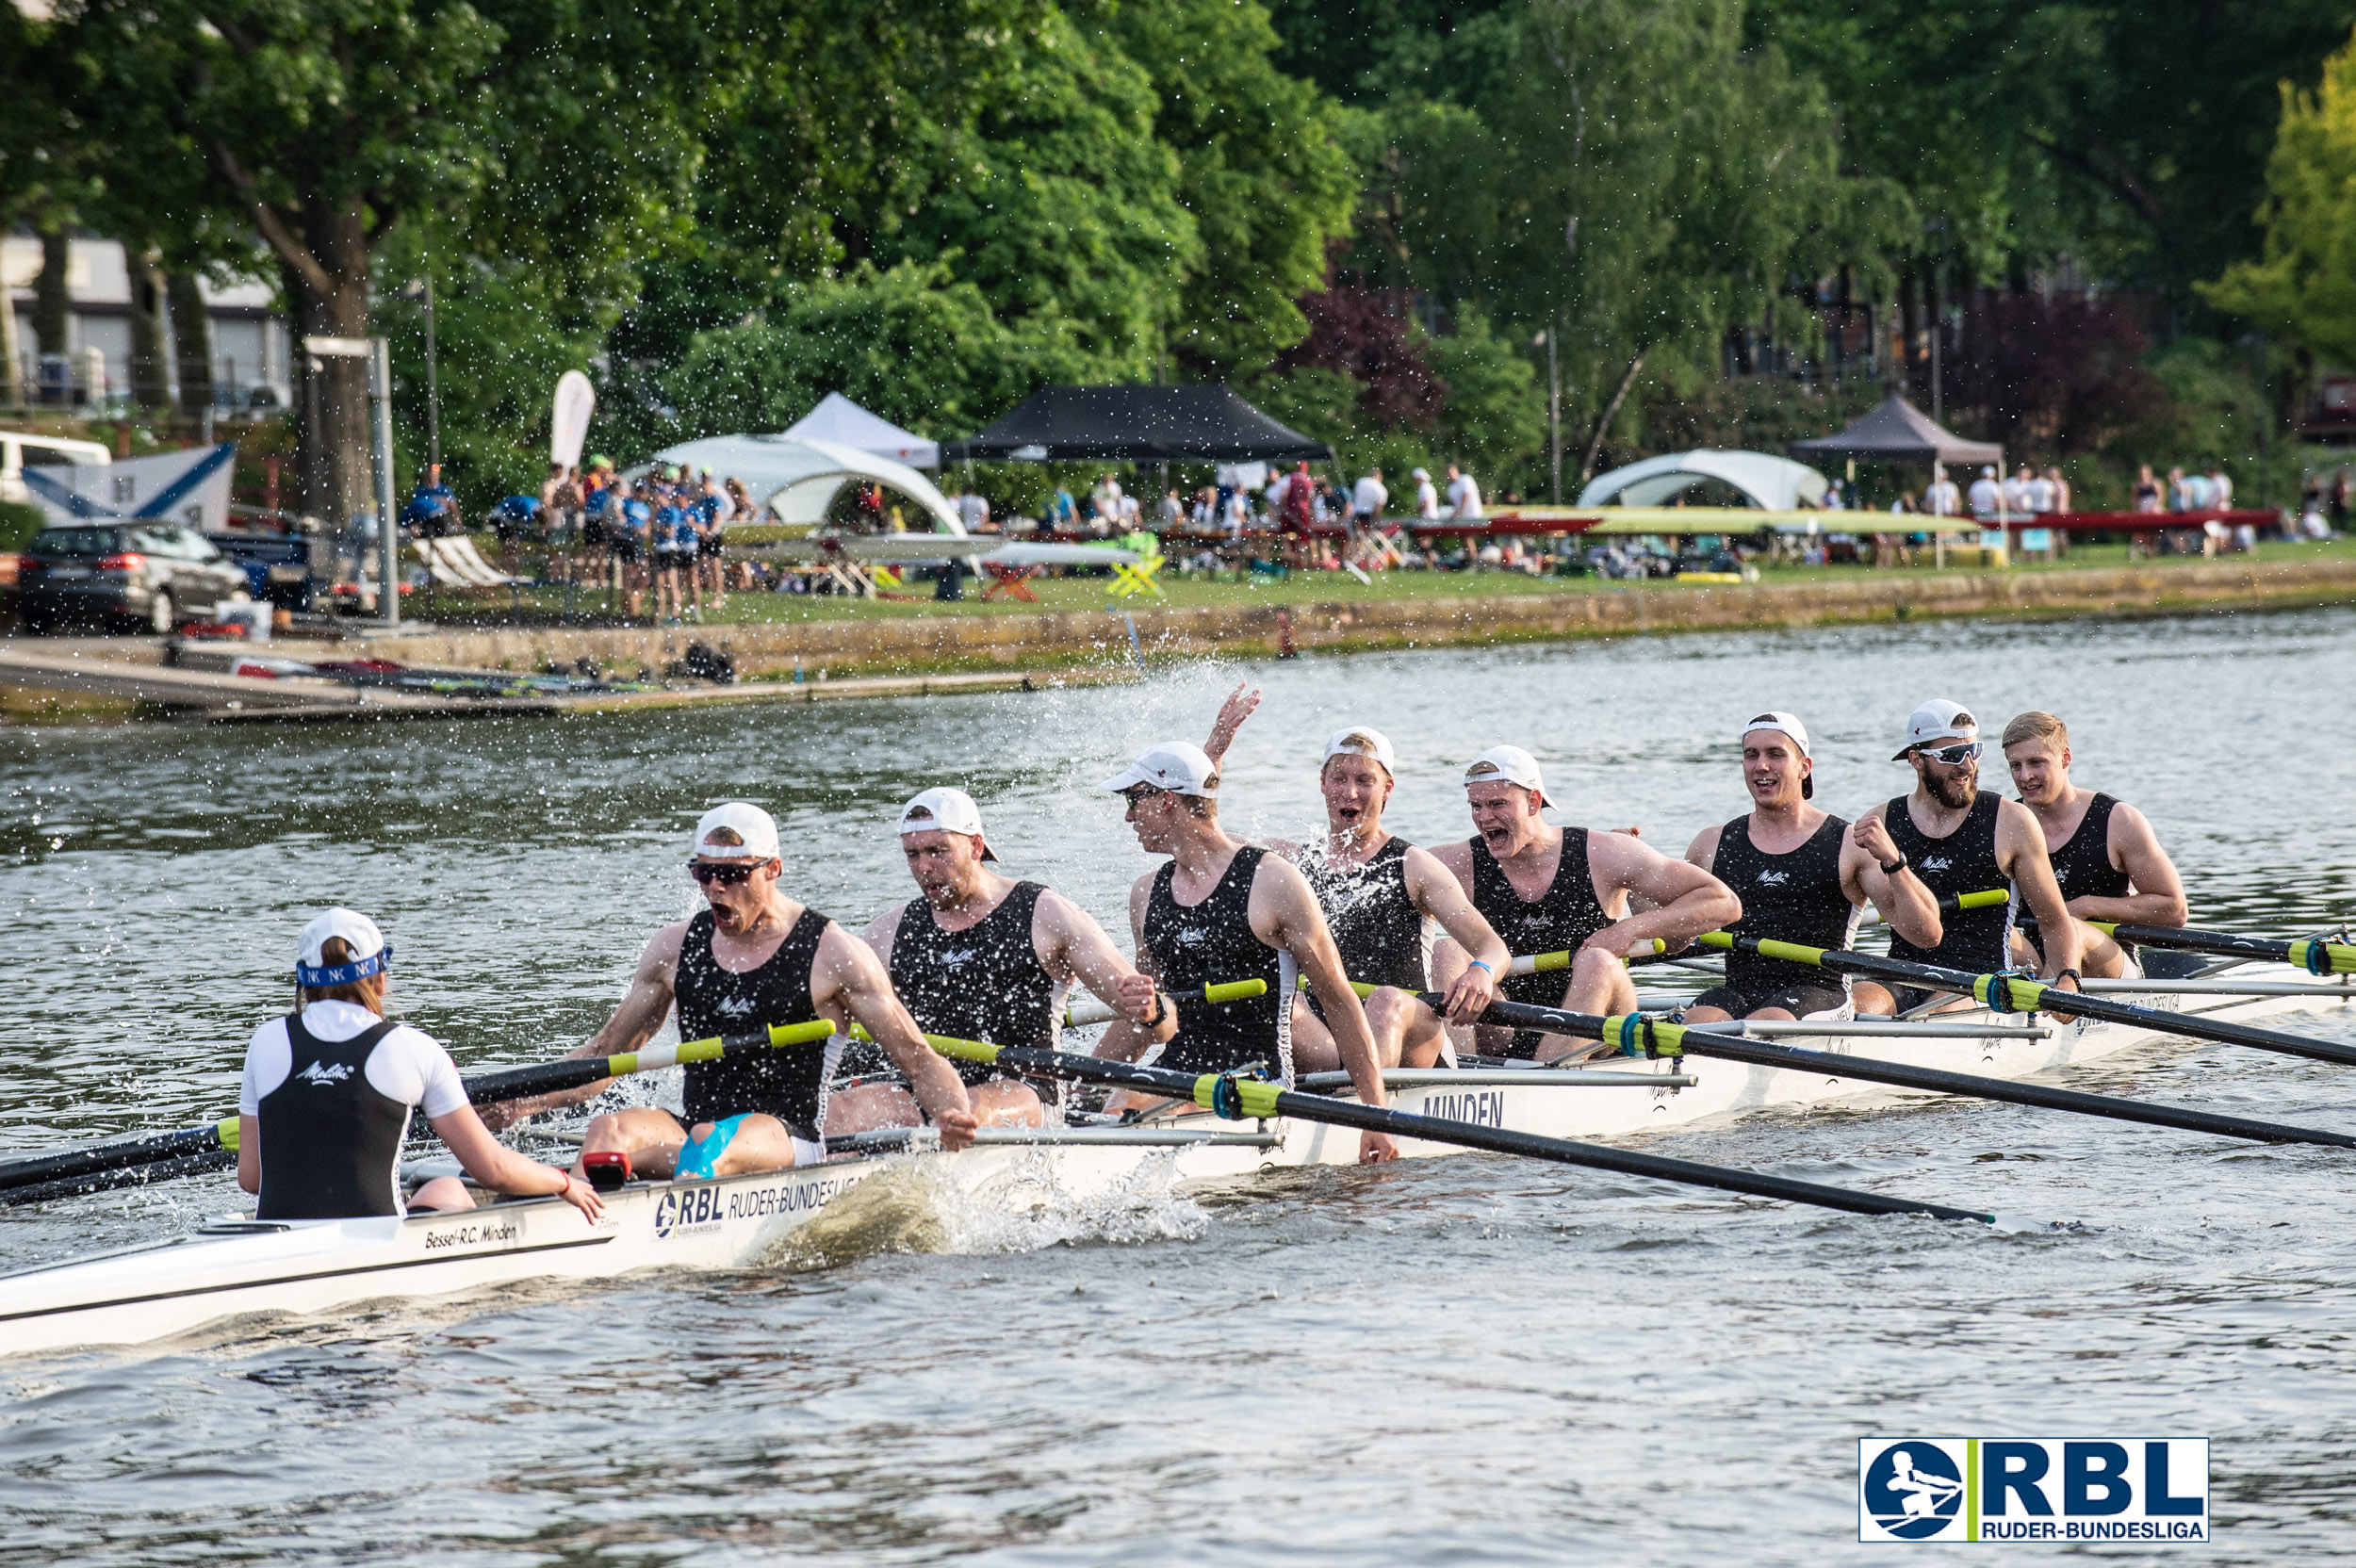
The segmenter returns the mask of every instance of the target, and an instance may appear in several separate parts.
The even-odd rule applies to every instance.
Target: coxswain
[[[498,1142],[475,1111],[448,1051],[422,1031],[383,1017],[391,986],[392,949],[371,919],[336,907],[312,920],[300,936],[296,971],[296,1011],[257,1027],[246,1054],[239,1100],[237,1183],[258,1199],[255,1218],[263,1220],[326,1220],[471,1209],[475,1204],[465,1184],[455,1177],[434,1177],[403,1202],[400,1164],[412,1114],[418,1109],[478,1186],[515,1196],[560,1196],[595,1223],[604,1210],[597,1193],[571,1174],[520,1155]]]
[[[1386,830],[1382,815],[1395,789],[1395,749],[1387,738],[1369,727],[1353,725],[1328,738],[1318,776],[1329,823],[1321,841],[1304,846],[1273,841],[1268,846],[1300,867],[1316,894],[1351,982],[1377,987],[1363,1002],[1379,1060],[1385,1067],[1429,1068],[1444,1056],[1453,1059],[1446,1023],[1470,1026],[1497,997],[1498,983],[1511,959],[1505,945],[1471,904],[1461,884],[1431,853]],[[1331,1070],[1340,1057],[1314,998],[1297,996],[1291,1024],[1296,1061],[1306,1069]],[[1223,706],[1204,751],[1220,764],[1238,727],[1259,705],[1261,693],[1239,686]],[[1435,989],[1448,996],[1446,1020],[1417,997]]]
[[[2119,978],[2130,972],[2130,956],[2111,936],[2085,923],[2090,921],[2182,928],[2190,915],[2179,874],[2142,812],[2106,793],[2077,788],[2069,776],[2072,759],[2066,724],[2051,713],[2034,710],[2015,717],[2003,731],[2003,750],[2021,800],[2038,821],[2057,886],[2077,926],[2081,968],[2093,977]],[[2016,955],[2027,959],[2031,953],[2017,945]]]
[[[1550,805],[1535,758],[1518,746],[1500,745],[1484,753],[1466,769],[1464,783],[1476,835],[1432,851],[1467,891],[1474,906],[1517,956],[1570,952],[1568,986],[1549,972],[1509,976],[1501,988],[1511,1001],[1616,1017],[1636,1012],[1639,999],[1623,959],[1659,940],[1679,949],[1699,934],[1738,922],[1742,912],[1739,899],[1706,870],[1661,855],[1633,834],[1548,825],[1541,809]],[[1486,1028],[1482,1043],[1508,1055],[1549,1061],[1601,1049],[1593,1043],[1535,1031]],[[1631,914],[1631,893],[1650,906]]]
[[[701,1039],[826,1018],[837,1024],[837,1038],[823,1045],[791,1046],[685,1065],[681,1115],[647,1105],[599,1114],[590,1122],[581,1153],[622,1152],[636,1175],[708,1178],[821,1163],[827,1157],[823,1136],[909,1123],[897,1113],[905,1101],[892,1086],[874,1085],[828,1099],[828,1086],[848,1026],[862,1025],[908,1083],[948,1151],[969,1145],[977,1125],[957,1073],[926,1045],[872,948],[826,917],[783,894],[777,829],[768,812],[746,802],[713,807],[695,825],[688,868],[710,906],[691,920],[664,927],[646,945],[628,992],[611,1019],[574,1056],[598,1057],[635,1051],[652,1037],[675,1008],[680,1039]],[[504,1106],[508,1117],[589,1100],[612,1081]]]
[[[997,871],[977,806],[963,790],[939,786],[917,794],[898,813],[898,841],[922,896],[882,913],[862,935],[888,969],[894,990],[926,1033],[1009,1046],[1058,1049],[1064,998],[1075,978],[1124,1018],[1167,1034],[1175,1013],[1086,910],[1038,882],[1013,879]],[[1048,1111],[1032,1086],[988,1064],[955,1062],[978,1121],[990,1125],[1046,1125]]]
[[[1897,852],[1879,815],[1871,812],[1853,825],[1813,806],[1812,753],[1805,725],[1790,712],[1774,710],[1752,717],[1740,737],[1743,780],[1754,803],[1748,814],[1697,834],[1686,860],[1710,872],[1742,899],[1742,918],[1728,930],[1825,949],[1849,948],[1869,900],[1896,932],[1922,948],[1937,947],[1942,933],[1937,900]],[[1843,980],[1808,965],[1729,950],[1725,983],[1704,991],[1684,1012],[1688,1023],[1737,1019],[1790,1020],[1837,1012],[1845,1006],[1861,1013],[1889,1014],[1894,1006],[1890,991],[1872,980]]]
[[[1979,790],[1977,776],[1982,749],[1976,719],[1962,704],[1932,698],[1908,715],[1904,745],[1892,760],[1912,764],[1916,789],[1877,808],[1900,859],[1881,868],[1890,875],[1906,865],[1942,903],[1968,893],[2004,889],[2012,895],[2004,904],[1967,909],[1942,909],[1940,940],[1923,947],[1893,932],[1889,952],[1893,958],[1981,973],[2004,972],[2013,963],[2008,944],[2016,909],[2022,902],[2047,931],[2058,933],[2044,948],[2042,977],[2074,990],[2080,974],[2078,927],[2067,914],[2037,821],[2026,806]],[[1897,1011],[1903,1014],[1941,1000],[1943,993],[1900,985],[1891,988]]]
[[[1306,977],[1361,1102],[1380,1107],[1387,1101],[1364,1008],[1349,981],[1314,891],[1300,872],[1281,858],[1229,837],[1218,823],[1218,768],[1199,746],[1176,741],[1154,746],[1101,787],[1127,801],[1126,816],[1143,850],[1172,858],[1131,889],[1130,913],[1139,969],[1153,977],[1177,1008],[1176,1030],[1155,1065],[1189,1073],[1221,1073],[1258,1065],[1290,1080],[1290,1004],[1297,974]],[[1140,1025],[1117,1020],[1097,1047],[1100,1055],[1134,1061],[1150,1043]],[[1258,997],[1215,1004],[1203,999],[1204,987],[1253,978],[1265,980],[1267,989]],[[1398,1157],[1387,1135],[1362,1132],[1360,1159],[1371,1163]]]

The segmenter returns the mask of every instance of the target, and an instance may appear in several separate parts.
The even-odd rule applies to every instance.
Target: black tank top
[[[1033,937],[1035,910],[1043,886],[1021,880],[983,920],[959,932],[944,931],[922,897],[905,906],[892,939],[891,971],[893,987],[924,1032],[1011,1046],[1053,1048],[1056,1042],[1055,1008],[1058,986],[1039,960]],[[985,1063],[954,1062],[968,1086],[985,1083],[1005,1074]]]
[[[1300,866],[1316,893],[1340,954],[1347,977],[1356,982],[1417,990],[1429,989],[1428,956],[1424,917],[1410,900],[1404,874],[1404,856],[1410,844],[1394,836],[1361,866],[1350,867],[1318,854],[1304,858]]]
[[[1589,937],[1613,923],[1595,898],[1588,857],[1586,829],[1565,826],[1557,874],[1543,897],[1531,902],[1521,898],[1481,836],[1469,840],[1474,879],[1471,902],[1515,956],[1578,950]],[[1557,970],[1535,974],[1504,976],[1498,989],[1508,1001],[1560,1007],[1568,984],[1568,971]],[[1534,1056],[1541,1032],[1517,1030],[1507,1054],[1515,1056]]]
[[[1894,843],[1930,891],[1941,898],[1997,889],[2010,890],[2010,883],[1999,867],[1994,842],[2001,798],[1982,791],[1961,825],[1947,837],[1935,839],[1920,831],[1910,815],[1906,795],[1891,800],[1885,809],[1885,824]],[[1890,948],[1891,957],[1980,973],[2000,972],[2010,967],[2008,941],[2014,906],[2008,903],[1985,908],[1941,911],[1943,939],[1936,950],[1922,950],[1892,932]]]
[[[1247,918],[1251,892],[1265,850],[1255,845],[1239,849],[1210,895],[1193,906],[1178,906],[1171,891],[1176,863],[1166,864],[1154,877],[1143,925],[1144,944],[1160,969],[1160,983],[1178,1007],[1178,1031],[1156,1064],[1179,1071],[1218,1073],[1255,1060],[1277,1066],[1288,1031],[1292,967],[1287,956],[1259,940]],[[1204,1002],[1202,993],[1204,985],[1264,978],[1268,989],[1259,997],[1216,1004]]]
[[[2097,792],[2070,840],[2049,851],[2053,872],[2065,900],[2081,897],[2125,898],[2133,890],[2129,874],[2111,863],[2108,843],[2109,820],[2118,801],[2106,793]]]
[[[398,1025],[383,1020],[346,1041],[323,1042],[304,1030],[299,1012],[286,1017],[290,1070],[286,1081],[257,1102],[257,1137],[262,1177],[254,1217],[267,1220],[326,1219],[401,1215],[398,1163],[413,1107],[383,1094],[367,1082],[366,1063],[379,1042]]]
[[[1723,825],[1711,867],[1713,874],[1742,900],[1743,917],[1727,929],[1738,933],[1828,949],[1849,946],[1861,910],[1850,902],[1841,887],[1840,862],[1848,822],[1831,815],[1804,843],[1781,856],[1759,851],[1748,834],[1748,814]],[[1726,986],[1747,998],[1766,997],[1793,987],[1826,988],[1830,982],[1824,972],[1803,964],[1732,951],[1726,956]]]
[[[683,1041],[742,1033],[770,1025],[807,1022],[818,1018],[812,1002],[811,972],[820,941],[831,922],[807,907],[768,960],[751,972],[734,972],[721,967],[712,953],[715,920],[709,908],[694,917],[684,937],[674,983],[679,1035]],[[754,1112],[775,1115],[797,1137],[815,1142],[820,1136],[823,1095],[835,1046],[808,1043],[686,1066],[682,1121],[688,1126]]]

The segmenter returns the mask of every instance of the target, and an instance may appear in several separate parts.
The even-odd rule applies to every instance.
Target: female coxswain
[[[257,1220],[312,1220],[401,1215],[407,1210],[466,1210],[475,1205],[465,1184],[452,1176],[429,1180],[404,1206],[401,1193],[400,1157],[413,1111],[421,1107],[434,1130],[478,1185],[510,1195],[563,1197],[593,1222],[602,1215],[602,1200],[587,1184],[499,1144],[474,1111],[449,1052],[423,1032],[384,1018],[392,950],[371,919],[335,907],[303,928],[296,971],[298,1009],[257,1028],[248,1048],[239,1103],[237,1184],[258,1197]]]

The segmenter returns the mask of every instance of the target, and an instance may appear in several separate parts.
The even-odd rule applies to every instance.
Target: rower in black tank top
[[[712,952],[714,917],[708,908],[690,921],[673,982],[681,1040],[741,1033],[769,1025],[813,1021],[818,1017],[812,1001],[811,972],[820,942],[831,921],[807,907],[769,959],[754,970],[737,973],[720,967]],[[765,1113],[778,1119],[794,1137],[814,1143],[820,1139],[824,1089],[839,1045],[787,1047],[686,1066],[681,1122],[688,1127],[749,1113]]]
[[[1249,925],[1250,892],[1265,850],[1255,845],[1239,848],[1211,895],[1193,906],[1179,906],[1172,895],[1175,861],[1162,867],[1153,880],[1143,924],[1143,943],[1159,966],[1159,983],[1178,1008],[1178,1029],[1155,1065],[1180,1071],[1219,1073],[1256,1060],[1277,1068],[1287,1040],[1293,967],[1287,956],[1261,941]],[[1203,986],[1257,977],[1267,981],[1268,990],[1261,996],[1215,1005],[1203,1001]]]
[[[1299,864],[1318,900],[1341,956],[1347,977],[1355,982],[1418,991],[1430,988],[1426,920],[1409,897],[1404,874],[1404,856],[1411,844],[1394,836],[1362,865],[1353,868],[1318,855],[1306,856]]]
[[[2109,821],[2118,799],[2101,792],[2095,793],[2077,827],[2066,842],[2048,851],[2054,874],[2065,901],[2081,897],[2124,898],[2133,890],[2130,874],[2111,862],[2108,842]]]
[[[378,1043],[399,1024],[384,1020],[345,1041],[321,1041],[303,1028],[300,1010],[285,1019],[292,1064],[304,1064],[256,1103],[261,1177],[255,1217],[264,1220],[331,1219],[403,1214],[399,1186],[400,1155],[413,1107],[383,1094],[368,1082],[365,1066]]]
[[[1961,894],[2011,887],[1996,858],[1995,840],[2001,798],[1982,791],[1961,825],[1949,836],[1934,840],[1915,826],[1906,796],[1894,798],[1885,809],[1885,824],[1895,845],[1935,897],[1944,899]],[[1941,911],[1943,939],[1936,950],[1922,950],[1892,932],[1889,954],[1894,958],[1985,973],[2009,969],[2008,939],[2014,907],[2009,902],[1989,907]]]
[[[1727,929],[1735,933],[1827,949],[1849,947],[1862,910],[1851,903],[1841,886],[1841,856],[1849,823],[1832,815],[1800,846],[1778,856],[1760,851],[1750,838],[1748,814],[1722,826],[1711,872],[1742,899],[1743,916]],[[1820,991],[1839,997],[1846,987],[1812,966],[1730,950],[1726,956],[1726,986],[1746,999],[1764,999],[1793,991]]]
[[[924,1032],[1006,1046],[1055,1048],[1058,985],[1039,961],[1032,931],[1042,885],[1021,880],[983,920],[958,932],[944,931],[923,898],[904,906],[892,937],[891,972],[893,987]],[[1007,1075],[989,1064],[953,1061],[964,1083],[974,1086]]]
[[[1472,903],[1514,956],[1567,951],[1575,954],[1590,937],[1614,923],[1595,899],[1588,859],[1586,828],[1564,827],[1557,874],[1544,895],[1534,902],[1522,899],[1481,836],[1468,841],[1474,875]],[[1528,975],[1506,975],[1498,988],[1506,1000],[1559,1008],[1568,985],[1567,969]],[[1542,1037],[1539,1031],[1516,1030],[1507,1054],[1534,1058]]]

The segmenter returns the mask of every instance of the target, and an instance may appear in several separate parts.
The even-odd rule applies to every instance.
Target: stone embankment
[[[1679,631],[1788,628],[1925,617],[2073,617],[2356,602],[2356,560],[2292,563],[2151,564],[2129,568],[1888,575],[1862,572],[1787,583],[1643,588],[1611,587],[1478,596],[1451,593],[1366,601],[1137,610],[1133,613],[1139,644],[1148,659],[1274,654],[1287,632],[1300,648],[1333,650],[1457,645]],[[936,671],[1119,665],[1131,660],[1130,630],[1118,612],[922,615],[699,628],[568,629],[549,627],[449,630],[401,639],[397,657],[413,663],[527,671],[588,657],[606,668],[663,670],[699,640],[728,653],[748,678],[789,678],[798,664],[809,679]]]

